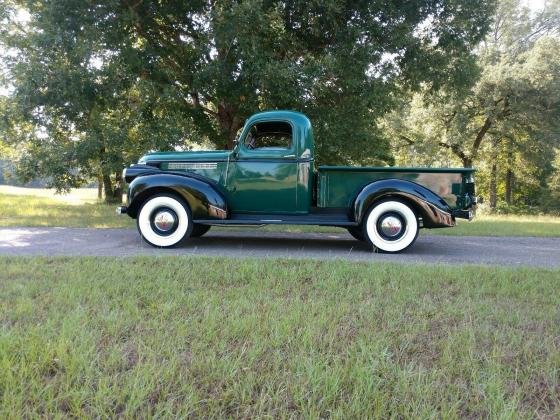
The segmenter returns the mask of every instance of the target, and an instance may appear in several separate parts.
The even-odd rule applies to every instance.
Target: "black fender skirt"
[[[153,167],[143,173],[137,174],[129,184],[128,193],[128,203],[127,214],[135,219],[143,202],[150,196],[162,193],[174,194],[185,201],[189,205],[194,219],[224,219],[228,217],[227,203],[225,198],[213,181],[189,174],[164,172]]]
[[[423,226],[427,228],[450,227],[455,226],[455,219],[452,214],[452,210],[442,198],[427,188],[414,182],[400,179],[385,179],[370,183],[363,188],[354,200],[353,209],[353,216],[355,221],[361,223],[370,207],[377,202],[392,199],[405,202],[422,218]]]

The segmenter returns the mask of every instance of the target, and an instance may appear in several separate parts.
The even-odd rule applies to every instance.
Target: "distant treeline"
[[[0,185],[5,185],[22,186],[36,188],[42,188],[46,187],[48,183],[46,180],[36,179],[26,182],[25,182],[18,178],[15,172],[15,168],[13,164],[6,160],[0,160]]]

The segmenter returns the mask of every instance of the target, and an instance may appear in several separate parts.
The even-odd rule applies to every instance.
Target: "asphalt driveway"
[[[376,254],[365,244],[357,241],[345,233],[303,233],[299,234],[261,231],[257,229],[244,231],[212,230],[202,238],[194,239],[182,247],[171,249],[156,249],[144,243],[134,229],[44,228],[0,228],[0,255],[38,256],[111,256],[122,257],[140,255],[191,255],[249,257],[283,257],[325,259],[342,259],[356,261],[379,261],[463,264],[485,264],[505,266],[523,266],[560,267],[560,238],[508,237],[476,237],[434,236],[421,234],[415,245],[402,254]]]

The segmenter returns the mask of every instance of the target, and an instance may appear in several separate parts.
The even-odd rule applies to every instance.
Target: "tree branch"
[[[472,145],[471,154],[473,160],[478,154],[478,151],[480,147],[482,141],[488,130],[489,130],[493,123],[491,118],[487,117],[483,125],[478,132]]]
[[[412,145],[416,144],[416,142],[408,137],[404,135],[400,134],[399,136],[401,140],[405,141],[408,145]]]
[[[443,141],[438,143],[441,146],[450,149],[454,154],[460,158],[464,165],[464,166],[468,166],[472,163],[472,159],[462,150],[461,149],[458,144],[451,144]]]
[[[218,117],[218,113],[215,111],[203,105],[202,106],[198,92],[191,92],[190,95],[191,96],[193,100],[193,104],[195,108],[199,108],[205,112],[213,116]]]

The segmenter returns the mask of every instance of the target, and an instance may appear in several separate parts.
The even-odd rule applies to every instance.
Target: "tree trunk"
[[[120,171],[115,174],[115,183],[114,185],[111,179],[111,174],[110,170],[107,166],[106,151],[105,147],[101,147],[99,151],[100,163],[100,167],[101,177],[105,194],[105,204],[122,203],[122,175]]]
[[[97,178],[97,196],[98,200],[102,200],[103,198],[103,179],[101,175],[98,175]]]
[[[110,175],[106,173],[105,172],[102,176],[104,193],[105,193],[105,203],[110,203],[112,202],[113,190],[112,183],[110,177]]]
[[[497,164],[495,159],[492,164],[490,176],[489,187],[489,202],[491,211],[494,212],[497,206]]]
[[[492,160],[492,164],[490,173],[489,186],[489,203],[491,211],[494,212],[497,206],[497,173],[498,169],[497,164],[497,159],[498,151],[497,149],[498,143],[496,139],[492,139],[492,150],[491,154]]]
[[[241,119],[236,115],[236,111],[233,105],[222,102],[218,103],[218,110],[217,114],[218,120],[225,142],[224,148],[227,150],[233,149],[237,132],[242,126]]]
[[[234,148],[238,130],[242,127],[242,124],[239,124],[238,119],[239,121],[238,117],[234,117],[234,121],[232,123],[229,130],[227,142],[227,150],[231,150]]]
[[[108,173],[104,173],[102,177],[105,194],[105,203],[107,204],[120,203],[122,200],[122,181],[121,176],[118,172],[116,175],[116,183],[114,186]]]
[[[113,196],[116,202],[121,203],[122,203],[123,185],[122,173],[121,171],[117,171],[115,175],[115,178],[116,182],[113,191]]]
[[[511,151],[508,152],[507,167],[505,182],[505,200],[508,205],[512,205],[512,196],[514,180],[514,174],[512,169],[513,163],[513,154]]]

